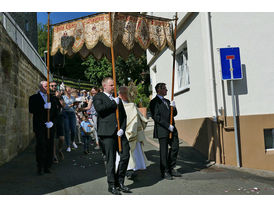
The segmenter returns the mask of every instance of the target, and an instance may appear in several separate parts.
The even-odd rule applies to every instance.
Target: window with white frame
[[[177,92],[179,92],[189,88],[190,84],[189,70],[188,61],[188,57],[187,46],[186,42],[177,50],[176,55],[176,78],[175,83],[177,88]]]

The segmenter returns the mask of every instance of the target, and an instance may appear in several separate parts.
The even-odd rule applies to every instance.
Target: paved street
[[[137,176],[134,181],[126,179],[125,183],[132,191],[131,195],[232,195],[261,195],[274,194],[274,173],[254,170],[230,168],[222,166],[212,165],[208,162],[196,151],[191,147],[187,146],[184,142],[180,142],[180,150],[178,160],[178,169],[184,176],[170,180],[164,180],[160,178],[158,145],[157,141],[152,139],[152,130],[153,126],[151,123],[146,130],[147,139],[144,149],[150,164],[146,170],[142,171],[138,171]],[[34,142],[21,154],[10,162],[0,167],[0,195],[32,195],[36,194],[40,195],[45,194],[62,195],[66,194],[73,195],[111,195],[107,191],[106,179],[103,161],[99,151],[93,150],[91,154],[87,155],[83,154],[81,146],[70,153],[65,153],[65,160],[58,164],[54,164],[52,169],[54,173],[41,176],[36,175],[34,148]]]

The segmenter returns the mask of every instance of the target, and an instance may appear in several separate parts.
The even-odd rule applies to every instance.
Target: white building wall
[[[152,89],[153,91],[152,96],[155,97],[156,93],[154,88],[157,83],[162,82],[166,83],[167,85],[166,84],[168,91],[166,98],[169,98],[169,100],[171,96],[171,92],[172,70],[172,52],[169,50],[166,51],[166,52],[162,54],[160,58],[153,64],[151,65],[150,70],[151,79]]]
[[[204,52],[207,45],[204,44],[206,36],[205,35],[205,31],[202,30],[202,25],[203,18],[200,13],[196,16],[188,27],[184,27],[183,32],[177,39],[176,46],[178,48],[187,41],[188,57],[188,62],[190,74],[190,90],[180,94],[176,94],[176,88],[174,100],[175,99],[178,111],[178,114],[175,119],[177,120],[207,117],[212,117],[212,100],[210,88],[210,81],[208,69],[207,57],[208,55]],[[157,71],[156,79],[152,74],[152,83],[153,89],[155,85],[153,81],[159,82],[163,82],[167,84],[168,92],[166,98],[170,99],[171,97],[172,66],[173,57],[172,56],[172,52],[170,50],[166,50],[155,62],[151,67],[152,68],[156,65]],[[179,13],[179,15],[178,25],[185,13]],[[153,13],[153,15],[158,16],[163,16],[162,13]],[[151,58],[151,56],[148,51],[148,63]],[[171,13],[170,18],[175,14]],[[155,96],[155,91],[153,91],[154,96]]]
[[[239,115],[245,115],[268,114],[274,113],[274,55],[274,13],[230,13],[218,12],[216,13],[210,13],[211,17],[212,33],[213,57],[216,81],[217,109],[224,108],[224,100],[225,102],[227,115],[232,117],[232,106],[229,81],[224,82],[224,98],[223,100],[220,59],[218,49],[229,45],[232,47],[240,47],[241,62],[243,66],[244,79],[236,82],[235,83],[236,103],[239,110]],[[213,79],[210,70],[212,70],[212,65],[210,65],[210,45],[209,26],[207,23],[208,13],[201,12],[183,30],[183,31],[177,39],[177,49],[187,40],[188,58],[188,62],[190,73],[190,90],[177,95],[175,90],[175,99],[178,110],[177,120],[210,117],[215,116],[214,97],[214,93],[212,83]],[[151,76],[153,91],[153,97],[155,96],[154,85],[159,82],[166,82],[168,90],[167,98],[171,99],[171,88],[172,52],[167,50],[152,64],[151,69],[156,65],[157,71],[157,75],[151,71]],[[174,13],[154,13],[152,15],[170,18],[174,17]],[[186,13],[178,13],[179,18],[178,25]],[[148,63],[152,57],[148,51]]]
[[[221,82],[219,53],[217,52],[217,48],[221,48],[229,45],[232,47],[240,47],[241,64],[244,65],[243,69],[246,70],[244,79],[235,83],[235,90],[240,93],[238,97],[240,115],[270,114],[274,112],[274,56],[273,58],[274,50],[274,13],[225,13],[211,13],[212,19],[211,18],[213,35],[214,55],[216,71],[218,94],[218,106],[219,108],[223,106],[221,91]],[[225,81],[225,100],[226,102],[228,115],[232,116],[232,107],[231,96],[228,96],[227,84]]]

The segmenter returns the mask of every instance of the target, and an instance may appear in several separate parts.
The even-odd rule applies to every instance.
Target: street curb
[[[245,172],[250,174],[259,176],[261,177],[274,178],[274,172],[265,170],[256,169],[240,167],[240,168],[235,166],[227,165],[226,165],[215,163],[215,164],[211,166],[213,167],[220,168],[229,169],[241,172]]]
[[[211,167],[220,168],[229,169],[241,172],[246,172],[250,174],[255,175],[262,177],[274,178],[274,172],[266,170],[255,169],[242,167],[239,168],[235,166],[230,165],[226,165],[217,163],[214,162],[216,161],[209,161],[209,163],[205,166],[207,167]],[[147,141],[148,142],[159,149],[159,145],[158,141],[155,140],[154,142],[153,137],[153,133],[154,123],[152,119],[150,118],[146,129],[145,132],[145,137]],[[178,140],[182,143],[179,144],[184,144],[188,145],[181,139]]]

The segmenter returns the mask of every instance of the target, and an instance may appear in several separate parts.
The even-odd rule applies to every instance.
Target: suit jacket
[[[112,136],[116,135],[117,131],[117,126],[116,111],[117,105],[115,101],[110,99],[105,93],[101,92],[98,92],[93,98],[93,104],[98,116],[97,119],[97,130],[98,136]],[[126,113],[121,99],[120,98],[118,107],[119,109],[119,116],[120,128],[124,130],[125,133],[127,118]]]
[[[150,109],[152,116],[153,119],[155,123],[154,128],[154,138],[163,138],[168,137],[170,132],[168,129],[170,125],[170,102],[169,100],[164,98],[165,102],[166,101],[169,108],[167,108],[167,107],[161,99],[157,96],[151,100],[150,105]],[[177,115],[177,111],[176,107],[173,107],[173,117]],[[174,117],[173,120],[173,126],[176,131]]]
[[[45,132],[47,128],[46,127],[45,123],[47,122],[47,110],[43,108],[45,103],[39,92],[38,93],[31,96],[30,95],[29,102],[29,112],[33,114],[33,131],[36,133],[41,132]],[[58,114],[58,110],[57,108],[56,101],[54,101],[53,96],[50,96],[51,107],[50,112],[50,121],[54,122],[55,119]]]

